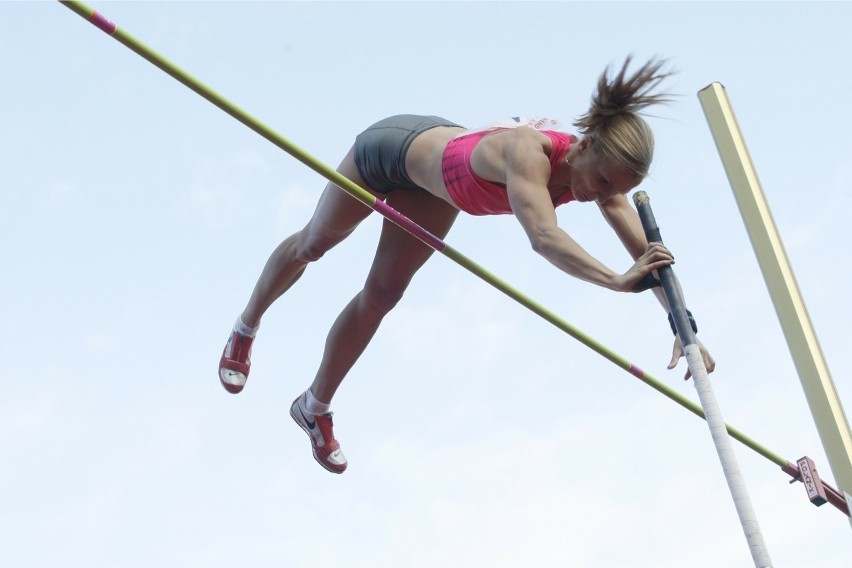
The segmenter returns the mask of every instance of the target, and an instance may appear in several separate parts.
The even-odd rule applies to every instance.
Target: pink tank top
[[[496,130],[491,129],[460,136],[451,140],[445,149],[442,158],[443,179],[449,194],[453,201],[461,210],[473,215],[513,214],[509,203],[507,191],[504,186],[481,178],[474,172],[470,162],[470,157],[475,147],[484,136]],[[540,130],[553,141],[549,159],[553,172],[567,153],[571,145],[576,139],[573,135],[556,131]],[[574,200],[573,194],[569,189],[553,203],[555,207]]]

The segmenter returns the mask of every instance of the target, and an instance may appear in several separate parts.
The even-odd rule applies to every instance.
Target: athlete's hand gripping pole
[[[740,471],[726,427],[713,391],[694,331],[691,324],[685,303],[671,266],[667,266],[658,270],[659,275],[677,333],[683,347],[685,355],[727,482],[756,567],[763,568],[772,566],[755,513],[752,506],[744,480]],[[651,208],[649,197],[643,190],[633,196],[648,242],[663,242]]]

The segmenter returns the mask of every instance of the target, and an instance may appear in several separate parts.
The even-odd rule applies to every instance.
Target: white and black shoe
[[[340,445],[334,437],[332,416],[331,412],[320,415],[315,415],[308,412],[305,407],[306,396],[304,392],[291,404],[290,415],[294,420],[308,435],[311,440],[313,455],[317,462],[330,472],[340,474],[346,470],[348,463],[346,458],[340,449]]]
[[[241,392],[245,386],[250,369],[251,362],[250,357],[254,338],[242,334],[234,330],[231,334],[225,347],[219,363],[219,376],[222,386],[229,392],[235,394]]]

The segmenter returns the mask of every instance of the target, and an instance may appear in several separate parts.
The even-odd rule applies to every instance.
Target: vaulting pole
[[[626,359],[590,337],[552,312],[523,294],[380,200],[332,168],[324,164],[149,48],[106,18],[81,2],[60,0],[61,3],[207,100],[268,140],[386,218],[397,224],[430,247],[444,255],[558,328],[675,402],[703,419],[705,410],[700,406],[666,385]],[[726,425],[728,433],[747,447],[780,467],[783,471],[798,481],[802,476],[799,467],[763,446],[732,426]],[[845,514],[849,514],[846,504],[832,487],[825,485],[828,500]]]
[[[673,319],[705,416],[738,515],[756,568],[766,568],[772,565],[759,525],[722,416],[720,408],[712,388],[696,336],[672,267],[667,266],[658,270],[658,272]],[[643,190],[633,196],[648,242],[663,242],[650,205],[649,197]]]

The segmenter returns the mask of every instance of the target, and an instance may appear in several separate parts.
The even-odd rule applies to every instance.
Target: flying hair
[[[647,176],[653,156],[654,144],[653,132],[639,113],[650,105],[670,103],[672,99],[670,95],[656,92],[662,82],[675,72],[665,69],[668,62],[664,59],[652,58],[631,74],[627,73],[633,57],[628,56],[617,74],[611,78],[609,65],[599,77],[589,110],[574,122],[580,133],[591,138],[593,147],[605,156],[631,171],[640,180]]]

